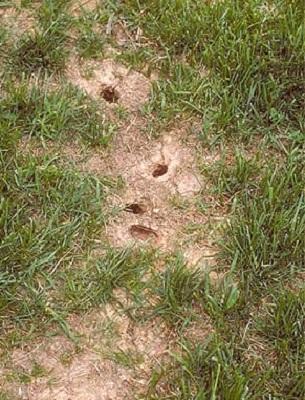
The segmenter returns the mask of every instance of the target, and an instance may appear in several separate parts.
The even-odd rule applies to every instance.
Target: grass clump
[[[78,30],[78,38],[76,43],[76,47],[78,51],[80,57],[86,59],[97,59],[103,57],[104,47],[106,43],[106,35],[102,30],[101,25],[103,25],[108,21],[103,19],[101,14],[98,10],[91,12],[84,12],[81,16],[75,23]]]
[[[202,173],[208,177],[213,185],[213,192],[219,195],[232,196],[242,192],[250,192],[256,189],[256,185],[257,173],[261,168],[259,161],[255,159],[248,159],[242,152],[237,149],[234,155],[234,159],[230,162],[225,155],[218,161],[211,165],[205,166],[202,167]]]
[[[43,71],[44,72],[58,72],[64,68],[67,54],[66,48],[63,50],[64,38],[53,33],[48,31],[44,32],[36,32],[33,34],[26,34],[19,39],[13,52],[11,59],[12,67],[18,75],[23,72],[27,74],[35,73]]]
[[[114,291],[117,289],[123,289],[136,298],[142,295],[145,285],[143,281],[144,274],[148,271],[151,261],[151,256],[145,252],[133,252],[129,249],[125,250],[119,250],[109,249],[105,255],[93,261],[89,261],[85,267],[77,270],[67,270],[63,277],[65,284],[64,288],[66,308],[72,311],[86,311],[93,307],[116,299]]]
[[[38,25],[33,32],[26,32],[19,38],[14,46],[11,54],[9,54],[9,61],[11,68],[15,74],[19,75],[23,73],[29,75],[40,72],[47,73],[61,72],[64,69],[66,60],[69,52],[67,47],[68,31],[71,24],[71,19],[66,12],[67,8],[69,2],[57,0],[44,0],[38,10]]]
[[[51,322],[58,322],[62,328],[66,329],[64,318],[67,312],[56,300],[55,291],[58,280],[58,271],[75,257],[92,246],[94,236],[103,229],[106,216],[103,206],[106,194],[106,184],[93,176],[80,174],[59,165],[56,159],[44,157],[21,156],[16,151],[18,136],[4,127],[6,135],[1,135],[0,152],[1,171],[0,176],[0,282],[1,289],[0,304],[1,335],[11,332],[13,335],[12,342],[21,338],[17,333],[24,329],[27,333],[41,330]]]
[[[303,249],[305,244],[304,193],[303,187],[304,177],[304,164],[300,153],[294,151],[287,159],[283,166],[270,166],[259,183],[257,191],[253,193],[242,193],[237,202],[235,213],[227,229],[225,249],[235,264],[235,269],[240,277],[245,290],[248,294],[253,290],[267,289],[271,285],[283,282],[294,275],[297,271],[304,271],[305,261]]]
[[[304,330],[305,322],[305,290],[303,289],[295,293],[287,289],[273,295],[268,306],[268,312],[263,322],[263,331],[269,341],[271,341],[282,361],[290,362],[291,361],[303,361],[305,354],[305,334]]]
[[[182,400],[197,399],[249,399],[248,391],[247,380],[243,375],[239,366],[234,360],[234,351],[228,347],[216,336],[212,335],[205,344],[193,344],[189,342],[185,342],[181,343],[181,353],[173,355],[173,362],[152,380],[149,399],[178,399]]]
[[[70,85],[65,85],[57,90],[48,90],[47,85],[43,86],[30,86],[26,81],[17,86],[13,84],[7,85],[6,96],[0,100],[2,118],[9,123],[16,130],[25,135],[36,136],[44,140],[58,140],[73,139],[78,136],[85,141],[93,145],[98,145],[107,146],[111,140],[115,129],[114,125],[106,121],[104,116],[99,110],[97,104],[92,100],[87,97],[84,93]]]
[[[186,322],[192,318],[192,309],[197,301],[197,305],[201,296],[201,291],[203,288],[204,277],[199,269],[193,270],[188,269],[183,259],[178,256],[169,262],[164,272],[157,276],[158,283],[153,293],[157,297],[157,301],[154,307],[153,314],[160,316],[171,324],[178,325]]]
[[[0,400],[14,400],[14,399],[10,394],[6,392],[1,390],[0,393]]]
[[[89,27],[83,28],[78,40],[77,46],[80,57],[86,59],[97,59],[102,57],[104,48],[105,40],[101,34],[94,32],[90,26]]]
[[[7,36],[8,32],[7,34],[7,29],[4,27],[0,27],[0,51],[2,51],[2,47],[3,49],[5,43],[6,43]]]
[[[269,302],[265,307],[264,315],[258,320],[258,330],[270,344],[274,355],[272,372],[269,382],[266,382],[274,396],[281,398],[294,399],[304,398],[305,394],[304,369],[305,344],[304,331],[304,304],[305,296],[304,287],[298,292],[293,292],[287,289],[278,290],[273,292]]]
[[[107,1],[101,4],[97,2],[96,7],[92,10],[89,11],[81,6],[79,8],[81,12],[79,17],[73,22],[78,32],[78,36],[76,42],[76,49],[80,57],[84,59],[99,59],[103,57],[104,53],[104,48],[106,44],[115,45],[115,41],[110,40],[114,29],[116,21],[116,13],[118,6],[115,2]]]
[[[253,318],[254,314],[243,320],[246,314],[239,310],[237,317],[234,312],[225,316],[225,300],[236,296],[223,297],[221,309],[215,307],[215,300],[211,301],[207,292],[208,308],[214,317],[218,318],[218,323],[213,325],[217,332],[207,333],[206,339],[196,340],[183,339],[179,344],[179,349],[172,353],[170,360],[162,365],[161,369],[156,369],[152,375],[147,399],[252,399],[283,398],[291,400],[303,398],[305,393],[304,376],[304,288],[296,294],[286,289],[273,292],[263,310]]]

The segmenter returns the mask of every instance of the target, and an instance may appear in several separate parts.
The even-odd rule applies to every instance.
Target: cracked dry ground
[[[128,111],[128,117],[120,126],[111,149],[106,151],[96,151],[74,147],[61,148],[61,153],[69,159],[73,159],[78,169],[91,173],[123,178],[125,185],[118,193],[111,195],[109,206],[120,210],[111,217],[106,227],[106,237],[112,247],[125,248],[132,246],[157,249],[160,254],[168,254],[179,251],[185,258],[189,266],[198,265],[205,269],[213,266],[215,251],[215,229],[223,217],[215,209],[212,217],[198,211],[198,196],[203,196],[206,188],[196,167],[198,154],[207,163],[214,161],[218,154],[204,154],[203,150],[196,147],[196,139],[193,133],[197,123],[185,123],[166,132],[160,132],[157,139],[150,138],[144,131],[146,121],[140,110],[149,97],[151,82],[143,75],[109,59],[80,66],[72,59],[66,75],[69,81],[86,92],[105,107],[109,117],[113,119],[115,107],[122,106]],[[4,387],[8,387],[22,400],[116,400],[145,398],[151,374],[175,347],[175,332],[157,318],[144,323],[135,322],[113,304],[81,316],[71,316],[68,321],[71,329],[78,333],[80,338],[77,346],[62,334],[40,339],[13,352],[6,371],[2,371],[2,376],[7,376],[9,370],[31,371],[34,365],[41,365],[48,374],[20,384],[4,382]],[[206,320],[200,327],[189,327],[189,334],[207,335],[211,328]],[[132,367],[113,359],[118,349],[135,361]],[[90,68],[92,74],[86,77],[81,72]],[[210,227],[197,232],[192,226]],[[128,300],[119,292],[123,303]],[[32,144],[24,142],[24,149]]]

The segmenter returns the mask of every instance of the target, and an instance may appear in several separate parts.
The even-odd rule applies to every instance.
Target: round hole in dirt
[[[140,240],[144,241],[149,239],[153,237],[158,237],[157,232],[151,228],[147,227],[143,225],[132,225],[129,229],[129,231],[132,237],[138,240]]]
[[[168,172],[168,166],[165,164],[157,164],[154,169],[152,173],[152,176],[156,178],[164,175]]]
[[[135,214],[144,214],[146,212],[146,208],[143,204],[137,203],[130,203],[125,206],[124,211]]]
[[[115,103],[119,100],[119,96],[115,88],[111,86],[104,86],[101,91],[100,94],[102,98],[106,101],[110,103]]]

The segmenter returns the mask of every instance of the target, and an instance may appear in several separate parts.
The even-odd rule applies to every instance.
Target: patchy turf
[[[305,399],[304,341],[305,195],[305,127],[305,14],[302,0],[146,1],[14,0],[0,2],[0,394],[2,400],[167,399],[193,400],[214,399]]]

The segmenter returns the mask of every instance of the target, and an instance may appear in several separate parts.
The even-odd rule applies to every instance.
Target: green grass
[[[244,126],[266,126],[275,129],[278,125],[304,132],[304,67],[305,53],[304,40],[305,30],[303,2],[278,0],[270,3],[270,13],[263,8],[267,6],[262,0],[252,0],[248,2],[228,0],[223,2],[203,2],[195,0],[178,1],[174,0],[166,2],[162,0],[146,1],[129,0],[122,7],[122,13],[131,30],[140,25],[144,31],[145,36],[154,41],[160,53],[160,67],[166,76],[155,84],[151,108],[162,118],[169,119],[181,111],[194,112],[204,116],[205,123],[224,134],[235,132],[243,136],[249,135]],[[200,74],[204,69],[209,72],[202,78]],[[185,62],[177,61],[177,57],[183,57]],[[275,11],[271,12],[274,4]]]
[[[104,46],[107,41],[106,33],[104,32],[103,27],[107,22],[107,18],[109,18],[109,16],[103,8],[99,8],[91,12],[83,12],[79,18],[74,22],[78,30],[78,37],[76,47],[80,57],[84,59],[95,59],[102,58],[104,51]]]
[[[226,242],[224,246],[225,250],[235,262],[235,268],[248,295],[254,290],[266,290],[274,284],[281,283],[293,278],[298,271],[303,271],[305,266],[304,250],[305,224],[304,212],[305,208],[303,182],[304,184],[304,163],[302,153],[294,150],[286,159],[282,166],[271,163],[267,171],[262,176],[256,191],[250,192],[243,192],[236,201],[234,214],[226,232]]]
[[[7,37],[7,29],[6,31],[5,27],[1,27],[0,30],[0,50],[4,45],[5,41]]]
[[[80,138],[89,144],[107,146],[111,141],[115,128],[114,124],[108,122],[96,103],[82,92],[71,85],[62,85],[57,89],[48,89],[48,84],[43,82],[37,85],[30,85],[28,81],[24,81],[17,85],[13,83],[7,83],[5,88],[7,95],[0,99],[1,111],[1,117],[12,128],[24,135],[35,136],[43,140],[50,140],[57,141],[61,140],[72,141],[76,138]]]
[[[166,320],[169,324],[176,325],[187,324],[192,318],[193,313],[192,309],[195,304],[198,303],[201,296],[201,291],[204,284],[204,275],[198,270],[191,271],[193,270],[188,269],[183,259],[179,255],[170,260],[166,267],[165,271],[156,277],[156,282],[152,281],[153,290],[153,294],[157,299],[153,311],[153,316],[160,316]]]
[[[107,302],[116,300],[115,289],[123,289],[127,296],[131,296],[139,300],[145,287],[143,279],[145,273],[149,270],[152,259],[152,255],[146,252],[133,252],[129,249],[125,250],[117,250],[109,249],[104,256],[88,262],[83,268],[76,269],[69,269],[63,273],[62,279],[65,283],[63,288],[65,308],[75,312],[80,310],[85,311],[89,310],[93,307]]]
[[[162,369],[154,372],[151,379],[151,389],[147,398],[156,399],[204,399],[208,398],[233,399],[258,399],[277,398],[298,399],[304,397],[304,317],[304,284],[297,274],[304,271],[304,164],[301,150],[293,149],[283,161],[269,159],[269,166],[262,170],[254,186],[251,175],[247,175],[247,168],[240,168],[239,154],[235,166],[229,168],[230,173],[221,176],[221,182],[234,182],[241,170],[241,186],[235,191],[231,219],[224,233],[223,247],[231,268],[224,268],[227,276],[217,285],[212,285],[206,277],[194,277],[191,285],[186,286],[196,299],[200,302],[202,309],[212,318],[214,332],[207,336],[206,341],[182,341],[179,352],[172,354],[171,361],[164,364]],[[174,309],[185,325],[192,314],[190,307],[185,316],[185,307],[190,304],[189,298],[178,297],[183,303]],[[175,279],[164,280],[169,286],[165,292],[171,294],[184,293],[184,287],[177,285]],[[282,288],[294,281],[299,287],[293,292]],[[177,295],[166,296],[166,304],[172,305]],[[222,192],[226,194],[230,186],[221,184]],[[201,280],[200,290],[196,297],[196,288]],[[187,333],[187,329],[182,332],[182,337]],[[215,188],[220,189],[217,180]]]
[[[136,323],[149,320],[164,321],[175,343],[164,359],[157,360],[145,399],[215,400],[280,399],[295,400],[305,398],[304,369],[304,311],[305,301],[303,276],[305,265],[305,168],[304,155],[305,133],[305,8],[302,0],[235,0],[213,1],[185,0],[128,0],[123,2],[105,1],[91,11],[81,10],[75,17],[70,14],[71,3],[61,0],[45,0],[36,4],[26,0],[21,5],[37,19],[34,28],[14,37],[8,25],[0,28],[1,83],[0,117],[0,341],[2,353],[53,328],[62,330],[73,340],[79,339],[66,322],[69,315],[88,312],[109,302]],[[109,193],[120,186],[116,180],[78,172],[73,165],[47,149],[51,142],[59,146],[80,143],[109,147],[116,129],[115,124],[106,118],[100,104],[65,82],[64,74],[69,54],[78,57],[80,63],[104,59],[108,44],[117,50],[116,59],[135,69],[143,69],[147,75],[157,70],[160,79],[153,81],[150,100],[142,110],[151,138],[161,136],[165,125],[185,128],[184,121],[196,122],[196,129],[191,132],[198,141],[198,151],[222,153],[220,159],[212,164],[198,161],[203,177],[207,184],[195,200],[199,211],[207,217],[207,223],[192,222],[185,224],[184,231],[196,246],[220,233],[219,246],[220,252],[215,269],[220,279],[215,283],[203,265],[190,268],[182,256],[141,249],[113,249],[107,243],[105,231],[109,215],[114,212],[106,201]],[[141,355],[119,347],[104,355],[122,367],[132,369],[142,361]],[[46,373],[38,363],[30,371],[16,370],[14,381],[26,383]],[[22,152],[23,137],[41,144],[41,155]],[[124,24],[128,39],[123,47],[115,42],[116,22]],[[191,202],[172,195],[171,206],[181,211],[191,208]],[[189,330],[202,320],[210,322],[205,331],[191,336]],[[123,124],[134,117],[118,107],[113,114]],[[223,211],[226,222],[216,233],[215,225]]]
[[[0,393],[0,400],[14,400],[14,398],[6,392],[5,392],[1,390]]]
[[[46,31],[42,33],[38,32],[23,35],[17,42],[10,59],[11,65],[17,74],[24,73],[29,74],[42,71],[45,72],[57,72],[63,69],[65,65],[65,59],[68,53],[62,47],[64,39],[51,32]]]
[[[37,26],[30,32],[26,32],[19,37],[14,43],[11,50],[8,50],[8,62],[11,69],[14,74],[20,76],[21,73],[28,75],[35,73],[56,73],[64,70],[69,51],[67,45],[69,29],[72,21],[70,16],[66,13],[69,1],[53,0],[43,0],[37,11],[38,17]]]
[[[1,291],[0,299],[2,335],[14,322],[22,327],[31,325],[41,327],[46,323],[54,320],[64,324],[61,310],[55,310],[56,306],[51,304],[57,276],[56,271],[82,253],[93,244],[92,240],[103,228],[106,216],[103,205],[107,191],[106,184],[101,180],[89,175],[83,175],[59,165],[55,158],[16,155],[16,140],[14,136],[9,141],[2,135],[1,148],[1,174],[0,179],[1,207],[0,230],[1,243],[0,247],[1,259],[0,277]]]
[[[248,395],[247,379],[243,376],[241,369],[234,361],[234,352],[215,336],[213,336],[204,344],[194,344],[187,342],[180,343],[180,352],[173,355],[173,362],[167,366],[167,368],[154,377],[148,399],[177,399],[181,400],[198,399],[237,399],[235,400],[251,398]],[[168,393],[164,394],[161,387],[166,387]]]
[[[139,354],[129,349],[127,350],[117,349],[119,350],[113,351],[109,351],[106,355],[106,359],[108,359],[125,368],[133,369],[134,368],[138,365],[142,363],[143,361],[142,357],[140,353]]]
[[[61,274],[63,269],[72,263],[86,262],[86,254],[94,244],[94,238],[102,233],[107,217],[105,206],[105,199],[113,184],[109,179],[98,178],[92,175],[79,173],[67,166],[63,166],[58,157],[23,155],[18,151],[18,141],[20,136],[15,128],[4,122],[2,127],[0,159],[1,166],[0,183],[0,252],[1,256],[0,275],[1,294],[0,299],[1,340],[14,344],[37,332],[41,331],[54,322],[59,324],[67,334],[71,334],[65,320],[69,308],[60,294],[63,290]],[[110,280],[110,275],[104,278]]]
[[[262,324],[263,331],[266,337],[275,347],[280,358],[284,361],[288,362],[302,361],[304,357],[305,353],[304,327],[305,319],[304,306],[305,308],[305,293],[303,289],[295,293],[287,289],[274,294],[269,303],[265,319]]]
[[[261,171],[262,165],[257,156],[252,159],[247,157],[237,148],[232,161],[229,160],[225,153],[224,154],[219,161],[217,161],[211,165],[202,165],[202,170],[203,176],[208,177],[212,184],[212,192],[217,195],[229,197],[234,196],[242,192],[250,192],[256,189],[257,171]]]

